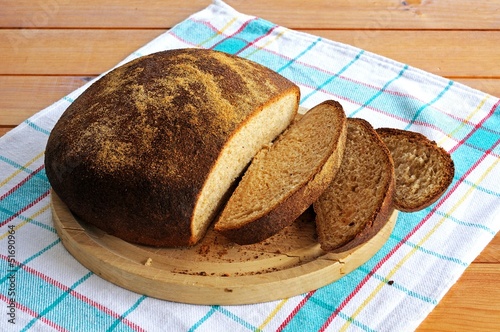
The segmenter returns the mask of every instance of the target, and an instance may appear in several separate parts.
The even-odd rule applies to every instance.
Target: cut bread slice
[[[393,203],[394,181],[394,165],[389,151],[380,139],[371,125],[366,120],[349,118],[347,122],[347,138],[345,150],[341,166],[336,176],[330,185],[313,205],[316,216],[316,223],[318,239],[322,249],[329,252],[341,252],[346,251],[366,242],[376,234],[386,223],[394,210]]]
[[[395,207],[399,210],[409,212],[421,210],[435,202],[446,190],[453,180],[454,172],[454,164],[450,155],[442,148],[422,134],[405,130],[389,128],[378,128],[377,132],[391,152],[395,167],[396,182],[395,191]]]
[[[270,146],[261,150],[255,157],[228,202],[215,225],[216,230],[238,244],[249,244],[259,242],[271,236],[290,224],[316,200],[332,180],[340,166],[346,139],[346,117],[341,105],[334,101],[325,101],[310,110],[292,125]]]

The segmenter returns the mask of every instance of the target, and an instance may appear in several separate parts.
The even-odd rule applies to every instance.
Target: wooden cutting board
[[[317,242],[313,212],[308,210],[293,224],[274,236],[258,244],[241,246],[233,243],[211,230],[198,245],[188,248],[155,248],[131,244],[108,234],[88,224],[76,219],[59,197],[52,191],[52,208],[54,225],[65,247],[81,264],[108,281],[134,292],[161,299],[192,304],[213,304],[227,305],[255,303],[281,299],[301,294],[324,286],[340,278],[358,267],[368,260],[384,245],[391,233],[397,218],[397,211],[394,212],[386,226],[373,238],[365,244],[346,252],[335,254],[323,252]]]

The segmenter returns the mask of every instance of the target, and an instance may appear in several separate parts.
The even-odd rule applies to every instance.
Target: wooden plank
[[[500,68],[497,57],[492,55],[500,53],[500,31],[417,31],[383,31],[379,30],[367,31],[362,30],[352,31],[310,30],[311,33],[333,40],[359,47],[363,49],[410,65],[441,76],[456,77],[500,77]],[[467,43],[462,42],[467,39]]]
[[[48,74],[89,76],[96,75],[108,69],[138,48],[164,32],[164,30],[71,30],[45,29],[21,30],[5,29],[0,31],[0,52],[5,55],[0,64],[0,74]],[[500,31],[426,31],[418,32],[411,31],[309,30],[313,34],[362,48],[442,76],[455,77],[485,77],[493,78],[500,77],[500,67],[494,54],[500,54]],[[108,52],[111,47],[114,52]],[[464,45],[463,40],[469,41]]]
[[[316,29],[352,30],[344,33],[364,36],[373,39],[373,44],[380,41],[381,45],[374,45],[372,50],[381,49],[407,60],[401,60],[413,65],[422,63],[421,69],[446,68],[436,73],[453,78],[465,84],[500,97],[498,68],[488,73],[489,68],[498,54],[498,38],[488,39],[500,30],[500,13],[497,0],[478,1],[460,0],[406,0],[407,5],[402,5],[403,0],[381,0],[369,1],[359,0],[333,1],[325,0],[304,2],[300,0],[280,1],[271,2],[262,0],[251,1],[227,0],[228,4],[242,12],[259,16],[290,28],[303,29],[312,33]],[[0,61],[0,71],[14,64],[14,72],[19,72],[19,68],[26,65],[26,73],[58,74],[59,66],[63,66],[64,75],[86,75],[90,68],[97,74],[113,65],[142,44],[133,39],[123,43],[117,40],[118,54],[111,43],[96,43],[107,45],[109,52],[97,50],[99,56],[88,55],[96,45],[92,39],[84,40],[79,48],[57,48],[68,52],[68,57],[73,63],[66,65],[60,53],[40,52],[45,58],[34,63],[32,57],[43,48],[43,40],[33,49],[34,55],[20,49],[30,48],[39,38],[38,29],[60,28],[155,28],[163,31],[209,4],[211,0],[195,0],[187,2],[168,0],[151,0],[146,5],[136,0],[109,1],[85,0],[71,3],[67,0],[2,0],[0,14],[0,28],[30,28],[17,31],[22,36],[31,36],[17,45],[17,54],[11,40],[0,39],[0,48],[3,52],[2,61],[12,56],[15,60],[7,59],[5,68]],[[498,330],[499,322],[497,281],[500,276],[498,269],[500,246],[498,234],[484,251],[466,271],[464,275],[421,326],[422,331]],[[435,32],[447,37],[449,30],[475,30],[462,35],[469,38],[453,38],[442,44],[435,44],[439,39],[412,38],[423,30],[444,30]],[[386,45],[392,42],[380,34],[381,30],[401,29],[409,35],[408,50],[394,50],[398,45]],[[443,49],[452,55],[449,65],[441,66],[436,65],[433,58],[441,58]],[[12,107],[22,110],[23,105],[30,105],[37,101],[33,100],[25,104],[21,101]],[[54,91],[54,100],[45,100],[35,111],[58,99]],[[479,43],[474,37],[482,38],[483,30],[490,30],[483,42]],[[0,135],[11,129],[0,122]],[[86,57],[91,57],[92,66],[86,67]],[[427,59],[419,59],[421,52],[419,47],[423,47],[423,53]],[[460,55],[466,60],[461,62],[453,58]],[[79,58],[71,53],[75,50],[82,53]],[[0,94],[5,87],[0,78]],[[41,99],[45,99],[42,93],[36,95]],[[456,49],[464,46],[464,53]],[[48,69],[40,69],[48,64]],[[24,96],[31,94],[29,89]],[[462,65],[470,68],[463,70]],[[483,63],[483,58],[490,59]]]
[[[478,90],[485,92],[493,96],[500,97],[500,78],[493,79],[481,78],[457,78],[456,81]]]
[[[84,84],[91,78],[89,77],[65,76],[0,76],[0,124],[13,126],[20,123],[29,117],[63,97]]]
[[[180,5],[179,1],[169,0],[162,0],[148,1],[147,4],[137,0],[111,1],[85,0],[76,2],[64,0],[43,0],[36,2],[28,0],[4,0],[2,4],[2,10],[0,14],[0,27],[46,28],[120,28],[124,27],[131,28],[166,28],[171,27],[196,12],[201,10],[210,4],[212,0],[192,0],[184,2]]]
[[[5,57],[0,63],[0,74],[15,74],[66,75],[95,76],[111,68],[131,53],[165,31],[161,30],[41,30],[37,29],[27,30],[0,30],[0,51]]]
[[[306,7],[301,0],[276,1],[260,0],[250,1],[229,0],[225,2],[242,13],[259,16],[272,22],[292,28],[353,29],[500,29],[500,24],[497,0],[476,1],[460,0],[444,0],[436,1],[414,0],[402,1],[390,0],[368,1],[363,0],[335,1],[324,0],[316,1],[309,1]],[[52,28],[73,27],[101,28],[106,27],[169,28],[210,4],[211,0],[193,0],[181,4],[174,0],[162,0],[148,1],[147,5],[137,0],[112,1],[86,0],[75,2],[64,0],[43,0],[35,2],[28,0],[3,0],[0,15],[0,27]],[[161,15],[162,11],[169,15]]]
[[[6,133],[12,129],[12,127],[0,127],[0,137],[1,137],[6,134]]]
[[[474,261],[474,263],[494,263],[498,264],[500,270],[500,233],[498,233],[492,240],[488,245]]]
[[[471,331],[471,327],[475,331],[498,331],[500,324],[500,306],[498,306],[498,300],[500,297],[500,289],[497,285],[500,278],[500,269],[499,264],[472,264],[464,273],[459,280],[450,290],[416,331],[422,332],[427,331],[431,332],[442,331]]]

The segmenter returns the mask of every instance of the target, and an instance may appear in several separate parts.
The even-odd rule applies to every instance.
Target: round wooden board
[[[210,229],[200,244],[189,248],[155,248],[131,244],[108,234],[77,219],[52,190],[52,208],[54,225],[65,247],[83,265],[106,280],[131,291],[161,299],[192,304],[228,305],[258,303],[286,298],[304,293],[324,286],[340,278],[358,267],[368,260],[382,247],[389,237],[397,220],[397,211],[395,211],[386,225],[376,236],[366,243],[349,251],[338,254],[324,253],[317,242],[312,210],[308,210],[293,224],[274,236],[258,244],[241,246],[230,242]]]

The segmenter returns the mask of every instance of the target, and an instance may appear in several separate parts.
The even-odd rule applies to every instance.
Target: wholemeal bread
[[[422,134],[405,130],[389,128],[378,128],[377,132],[391,152],[395,167],[396,182],[395,191],[395,207],[399,210],[409,212],[420,210],[434,203],[446,190],[453,180],[454,172],[454,163],[449,154],[435,143]]]
[[[330,185],[313,205],[316,216],[316,223],[318,239],[322,249],[329,252],[342,252],[353,248],[369,240],[385,225],[394,210],[393,204],[394,182],[394,166],[390,153],[378,136],[373,128],[366,120],[350,118],[347,121],[347,138],[345,150],[340,169]]]
[[[129,242],[157,246],[180,246],[193,245],[203,236],[235,181],[258,151],[273,140],[291,123],[298,109],[299,89],[295,84],[267,68],[248,60],[220,52],[198,49],[181,49],[161,52],[142,57],[113,70],[94,83],[71,104],[54,127],[47,144],[45,157],[46,173],[53,188],[67,206],[81,219]]]
[[[346,117],[341,105],[333,101],[325,101],[308,111],[305,115],[295,122],[269,147],[264,149],[257,154],[223,210],[215,225],[216,230],[238,244],[247,244],[259,242],[271,236],[291,223],[315,201],[332,180],[340,165],[344,149],[346,136]]]

